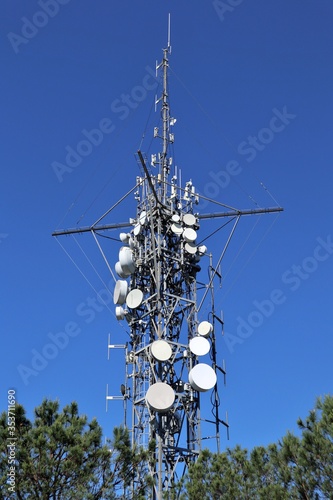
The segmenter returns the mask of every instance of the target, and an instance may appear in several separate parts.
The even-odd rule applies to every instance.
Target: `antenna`
[[[113,297],[116,321],[125,323],[126,342],[112,345],[110,334],[108,340],[108,352],[122,351],[125,359],[125,377],[117,396],[111,396],[107,385],[106,402],[123,400],[124,422],[126,427],[127,405],[131,416],[129,430],[133,444],[150,452],[144,470],[135,472],[131,486],[132,497],[146,474],[152,478],[152,487],[148,495],[151,500],[161,500],[170,493],[191,464],[198,459],[203,439],[211,439],[207,426],[214,425],[216,448],[220,451],[220,425],[225,426],[229,436],[229,421],[220,419],[219,381],[226,378],[226,366],[217,352],[218,332],[223,329],[224,319],[215,312],[215,284],[222,283],[221,263],[241,216],[282,211],[281,207],[240,210],[216,202],[222,212],[198,214],[196,205],[199,197],[191,179],[181,184],[184,170],[175,166],[175,174],[169,182],[169,176],[172,159],[169,155],[169,147],[174,141],[173,129],[177,119],[171,118],[168,91],[168,56],[171,52],[171,23],[169,14],[167,48],[163,49],[163,60],[155,69],[162,71],[163,84],[162,95],[156,102],[161,109],[162,129],[161,134],[156,127],[152,133],[161,149],[152,155],[152,172],[143,152],[137,151],[141,177],[137,177],[136,185],[90,227],[54,231],[53,236],[78,233],[91,233],[104,259],[110,254],[111,236],[103,239],[108,248],[104,253],[97,238],[102,233],[127,228],[128,233],[119,233],[118,260],[114,266],[117,277]],[[228,216],[234,223],[216,263],[205,245],[200,244],[199,233],[206,220],[213,221]],[[130,196],[134,196],[137,208],[127,222],[108,223],[106,218],[113,216],[113,210]],[[211,411],[212,420],[203,417],[208,407]]]
[[[168,17],[168,44],[167,46],[169,54],[171,54],[171,15],[169,12]]]

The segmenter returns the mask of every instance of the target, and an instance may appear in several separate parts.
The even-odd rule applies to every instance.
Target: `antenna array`
[[[95,238],[98,232],[128,227],[130,232],[120,232],[119,260],[114,264],[118,278],[114,290],[115,315],[118,321],[127,323],[130,339],[126,344],[112,345],[109,338],[108,348],[122,350],[125,358],[125,381],[121,388],[121,396],[107,396],[107,400],[124,400],[124,421],[131,433],[132,443],[151,451],[146,470],[153,479],[151,499],[162,500],[185,472],[189,464],[197,459],[202,444],[201,421],[213,425],[217,451],[220,451],[220,425],[229,426],[227,418],[222,420],[219,414],[218,374],[226,376],[225,364],[219,365],[217,361],[216,335],[223,330],[223,319],[216,313],[214,303],[214,280],[221,277],[219,267],[237,223],[242,215],[282,211],[280,207],[243,211],[234,209],[219,213],[201,215],[196,211],[199,198],[191,179],[182,187],[175,173],[171,178],[172,159],[169,154],[169,147],[174,141],[173,128],[177,120],[170,115],[168,92],[168,55],[171,51],[169,18],[168,47],[163,50],[163,60],[155,69],[162,72],[162,93],[155,103],[161,107],[162,129],[154,128],[154,137],[161,142],[161,152],[152,155],[150,165],[142,151],[137,151],[137,157],[142,175],[136,179],[135,196],[137,203],[135,218],[126,223],[100,225],[103,216],[92,226],[80,229],[57,231],[54,235],[91,232]],[[201,221],[214,217],[232,217],[235,221],[229,238],[216,265],[206,246],[198,244]],[[211,393],[212,419],[202,418],[201,401],[205,392]],[[208,283],[203,283],[198,279],[202,264],[208,267]],[[208,296],[210,300],[210,312],[203,315],[202,304]],[[133,493],[141,477],[136,477],[132,483]],[[131,422],[126,421],[130,411]]]
[[[162,499],[162,493],[170,489],[179,475],[179,465],[183,471],[198,455],[201,445],[200,393],[217,388],[216,361],[214,317],[210,323],[207,318],[199,318],[197,303],[197,275],[200,270],[200,260],[208,257],[207,248],[196,243],[200,226],[195,207],[198,202],[198,196],[191,181],[186,182],[185,189],[178,185],[176,175],[169,181],[172,159],[169,155],[169,146],[174,140],[173,127],[176,120],[170,116],[167,85],[168,55],[169,47],[163,51],[163,59],[156,69],[162,71],[163,87],[162,94],[157,103],[161,105],[162,117],[162,132],[154,128],[154,136],[162,141],[162,152],[152,156],[151,165],[160,168],[156,176],[150,174],[143,154],[138,150],[138,159],[144,175],[137,179],[138,190],[136,194],[137,211],[132,232],[119,234],[122,245],[119,250],[119,260],[115,265],[116,272],[121,279],[117,281],[114,294],[117,320],[126,320],[130,329],[130,350],[125,360],[128,366],[125,394],[129,394],[132,408],[132,442],[151,450],[151,443],[155,443],[149,473],[153,477],[154,487],[152,498]],[[200,358],[211,353],[209,364],[199,362]]]

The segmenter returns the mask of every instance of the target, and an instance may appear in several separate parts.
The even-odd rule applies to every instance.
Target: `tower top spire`
[[[168,17],[168,43],[167,48],[169,53],[171,54],[171,15],[169,12]]]
[[[162,133],[160,136],[157,128],[155,128],[154,137],[158,137],[162,139],[162,150],[159,156],[160,172],[160,176],[162,183],[162,197],[163,203],[165,203],[167,192],[167,182],[170,169],[171,159],[169,159],[168,152],[169,145],[174,142],[174,136],[171,132],[171,128],[174,124],[175,120],[170,118],[170,111],[168,89],[168,69],[169,67],[168,54],[171,54],[171,16],[169,12],[168,19],[168,32],[167,47],[163,51],[163,58],[161,63],[156,65],[156,74],[160,68],[162,71],[162,94],[160,98],[156,100],[156,105],[161,103],[162,125]]]

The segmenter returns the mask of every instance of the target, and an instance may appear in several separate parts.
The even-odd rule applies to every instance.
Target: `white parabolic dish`
[[[119,261],[115,264],[115,270],[118,275],[122,278],[126,278],[126,277],[130,276],[131,273],[129,272],[125,273]]]
[[[133,230],[135,236],[138,236],[139,235],[141,230],[141,226],[140,223],[137,223],[134,228],[134,232]]]
[[[175,398],[175,393],[171,386],[162,382],[158,382],[150,386],[146,394],[146,400],[152,409],[158,412],[162,413],[167,411],[173,406]]]
[[[191,339],[189,343],[189,347],[192,353],[198,356],[202,356],[207,355],[210,349],[210,342],[204,337],[200,336],[196,336]]]
[[[126,233],[124,233],[123,232],[119,234],[119,236],[120,240],[124,243],[128,243],[128,242],[130,235]]]
[[[191,228],[185,228],[184,232],[183,233],[184,240],[189,243],[193,243],[196,239],[197,238],[197,234],[195,230]]]
[[[217,378],[216,374],[212,367],[208,365],[203,363],[199,363],[190,370],[189,375],[189,381],[193,389],[194,389],[200,392],[204,392],[209,390],[213,388],[216,384]]]
[[[170,359],[172,355],[172,351],[171,347],[168,342],[162,339],[153,342],[151,346],[151,352],[154,358],[159,361],[166,361]]]
[[[143,292],[139,289],[132,289],[128,294],[126,298],[126,302],[128,307],[134,309],[138,307],[139,307],[142,302],[143,298]]]
[[[183,221],[185,225],[189,226],[193,226],[196,222],[196,217],[192,214],[188,213],[183,216]]]
[[[127,281],[123,280],[118,280],[116,283],[113,296],[114,304],[118,304],[121,305],[125,303],[127,293],[128,289],[128,285]]]
[[[185,250],[190,254],[195,255],[197,251],[197,249],[196,245],[192,243],[187,243],[186,241],[184,248],[185,246]]]
[[[117,306],[116,309],[116,319],[119,321],[124,319],[125,315],[125,311],[121,306]]]
[[[183,228],[180,224],[176,223],[174,223],[171,225],[171,229],[174,234],[181,235],[183,232]]]
[[[211,323],[207,321],[202,321],[198,326],[198,334],[204,337],[208,337],[212,331],[213,329],[213,327]]]
[[[135,270],[135,264],[133,260],[133,255],[132,250],[128,247],[124,246],[120,248],[119,255],[119,261],[121,266],[124,273],[133,273]]]
[[[146,223],[147,217],[146,211],[142,211],[139,218],[139,222],[142,226],[143,225]]]
[[[207,251],[207,247],[204,245],[202,245],[198,247],[199,256],[200,254],[201,256],[205,254]]]

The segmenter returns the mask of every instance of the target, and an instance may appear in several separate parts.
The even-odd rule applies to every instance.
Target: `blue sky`
[[[13,388],[30,415],[44,397],[58,398],[62,406],[76,399],[81,413],[97,417],[107,437],[122,420],[122,402],[112,402],[105,413],[106,383],[111,395],[118,395],[124,369],[122,353],[114,350],[107,359],[108,334],[116,345],[125,342],[124,328],[114,319],[113,307],[96,302],[96,293],[110,283],[110,275],[90,236],[58,239],[65,251],[50,234],[57,228],[91,224],[132,187],[139,172],[134,154],[139,147],[146,153],[158,152],[158,144],[151,145],[153,129],[159,119],[153,108],[156,83],[152,75],[167,40],[167,14],[171,12],[170,102],[172,114],[176,117],[174,157],[184,181],[191,178],[200,193],[237,208],[284,206],[284,213],[242,218],[223,263],[223,287],[216,286],[217,308],[224,311],[225,335],[218,335],[218,357],[227,363],[227,385],[220,384],[221,412],[229,411],[230,441],[222,433],[222,448],[239,444],[249,448],[279,440],[287,430],[296,430],[296,420],[310,411],[317,396],[332,393],[332,308],[333,236],[331,203],[332,177],[332,92],[333,6],[329,0],[196,1],[90,2],[86,0],[20,1],[4,0],[0,8],[1,58],[1,199],[0,251],[1,259],[1,410],[6,409],[8,389]],[[132,197],[116,211],[113,222],[127,220],[135,214]],[[228,233],[221,231],[206,244],[217,260]],[[112,265],[116,261],[119,244],[111,241],[106,253]],[[217,210],[211,205],[201,207],[202,212]],[[204,235],[214,226],[208,221]],[[95,266],[91,268],[81,249]]]

